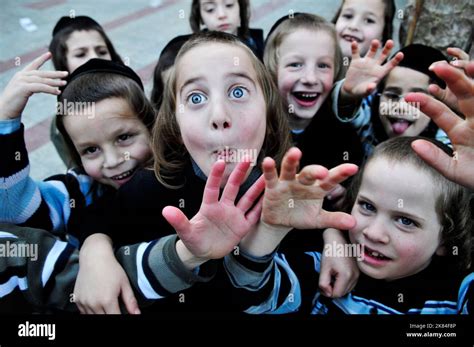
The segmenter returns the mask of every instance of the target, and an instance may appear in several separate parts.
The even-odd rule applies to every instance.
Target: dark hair
[[[385,43],[387,40],[392,39],[393,31],[393,21],[395,13],[396,6],[395,5],[394,0],[380,0],[385,4],[384,19],[384,27],[382,35],[382,43]],[[344,4],[345,0],[343,0],[337,12],[333,18],[332,23],[335,25],[342,11]]]
[[[240,13],[240,18],[241,22],[239,30],[239,37],[247,37],[249,32],[250,8],[249,0],[238,0]],[[197,33],[201,31],[200,27],[203,23],[200,12],[200,0],[193,0],[191,6],[191,11],[189,19],[190,25],[193,33]]]
[[[164,82],[162,76],[162,72],[168,69],[173,66],[177,55],[180,49],[188,39],[189,39],[190,35],[183,35],[174,38],[165,46],[161,53],[157,64],[154,71],[153,88],[151,92],[150,99],[152,103],[156,110],[159,110],[162,100],[162,96],[164,88]]]
[[[66,42],[74,31],[89,31],[93,30],[98,32],[100,34],[104,41],[110,54],[112,61],[123,63],[122,59],[117,53],[113,45],[106,34],[103,28],[93,20],[90,21],[71,21],[65,26],[58,30],[54,29],[55,32],[49,46],[49,50],[52,54],[52,61],[56,70],[64,71],[68,71],[67,64],[67,54],[68,48]]]
[[[124,99],[136,115],[150,131],[154,125],[155,113],[151,104],[147,99],[143,91],[135,81],[128,77],[114,73],[100,72],[85,74],[79,76],[70,82],[58,99],[58,103],[89,103],[102,101],[102,100],[115,97]],[[82,167],[80,156],[64,126],[63,119],[67,115],[67,110],[65,107],[65,113],[56,115],[56,127],[64,138],[70,155],[72,159],[70,166]]]
[[[410,163],[430,175],[439,191],[435,204],[436,211],[442,228],[440,246],[442,246],[447,250],[454,249],[455,246],[458,251],[458,256],[455,262],[461,269],[468,269],[471,265],[473,253],[473,246],[474,224],[471,208],[473,196],[470,190],[447,179],[420,158],[411,147],[412,142],[421,138],[434,144],[444,151],[448,155],[452,156],[453,152],[451,148],[435,140],[418,136],[416,137],[398,137],[392,138],[382,143],[376,147],[373,153],[363,165],[349,186],[344,204],[344,211],[350,213],[355,202],[360,188],[365,170],[372,160],[382,157],[392,162],[401,163]]]
[[[235,36],[224,32],[211,31],[195,34],[183,45],[176,58],[175,68],[182,57],[195,47],[211,43],[220,43],[239,47],[246,51],[251,60],[257,76],[257,82],[262,90],[266,106],[266,133],[265,140],[259,155],[259,164],[265,155],[272,157],[279,164],[290,145],[290,132],[285,108],[277,88],[268,72],[262,63],[246,45]],[[157,178],[161,183],[170,188],[176,188],[176,185],[169,184],[182,171],[189,160],[189,154],[183,143],[179,126],[176,119],[176,77],[178,72],[173,68],[163,94],[163,99],[153,131],[154,172]]]

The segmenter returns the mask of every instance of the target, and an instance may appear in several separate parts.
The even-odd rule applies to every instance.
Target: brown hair
[[[48,49],[52,54],[52,61],[56,70],[63,71],[68,71],[67,64],[67,55],[68,49],[66,41],[67,41],[72,33],[76,31],[89,31],[93,30],[98,32],[103,39],[111,56],[111,60],[115,62],[124,63],[118,54],[102,27],[98,25],[80,22],[69,25],[56,33],[53,37]]]
[[[164,90],[162,104],[153,130],[152,139],[154,154],[154,168],[156,177],[161,183],[170,188],[176,187],[166,182],[173,179],[177,174],[183,170],[189,159],[189,154],[183,143],[179,127],[176,118],[176,79],[177,74],[176,67],[182,57],[194,48],[198,46],[210,43],[220,43],[240,47],[247,53],[251,60],[257,76],[257,83],[261,86],[267,108],[266,113],[266,136],[259,157],[259,163],[266,156],[271,156],[279,164],[290,145],[289,129],[285,109],[276,86],[273,82],[271,77],[263,65],[248,47],[233,35],[222,32],[203,32],[192,36],[183,46],[179,52],[167,84]]]
[[[154,124],[155,114],[153,107],[138,84],[130,78],[115,73],[99,72],[95,72],[79,76],[71,82],[59,97],[57,101],[61,104],[66,102],[68,103],[98,102],[108,98],[121,98],[125,100],[138,118],[143,122],[150,132]],[[56,127],[64,138],[69,153],[72,159],[70,166],[82,168],[82,163],[79,155],[69,135],[65,129],[63,122],[63,118],[69,115],[65,112],[62,114],[57,113],[56,120]]]
[[[382,44],[384,44],[387,40],[392,39],[393,31],[393,21],[395,13],[396,6],[395,5],[394,0],[380,0],[385,4],[384,17],[384,27],[382,35]],[[332,23],[335,25],[342,11],[344,4],[345,0],[343,0],[337,12],[333,18]]]
[[[349,213],[352,209],[359,191],[365,169],[372,160],[382,157],[387,159],[392,162],[401,163],[409,163],[430,175],[439,189],[439,194],[434,205],[442,228],[441,235],[440,245],[448,251],[456,247],[458,253],[456,262],[461,269],[468,269],[471,265],[473,253],[473,246],[474,224],[471,209],[472,209],[473,195],[471,191],[466,188],[447,179],[420,158],[411,147],[412,142],[418,139],[423,139],[436,145],[448,154],[452,156],[453,152],[449,147],[435,140],[422,137],[402,137],[390,138],[376,147],[373,153],[365,163],[349,186],[344,204],[344,210]]]
[[[330,23],[320,16],[306,13],[295,13],[295,15],[284,19],[275,27],[273,29],[267,39],[264,52],[264,61],[265,65],[271,74],[276,84],[279,77],[277,75],[279,59],[279,54],[278,50],[284,39],[290,34],[299,29],[305,29],[317,31],[325,31],[330,35],[334,42],[335,55],[334,68],[334,82],[342,78],[343,77],[342,60],[342,53],[338,43],[336,32],[333,24]]]
[[[248,36],[249,29],[250,11],[250,7],[249,0],[238,0],[240,13],[240,18],[241,22],[239,32],[239,36],[244,37]],[[189,19],[190,25],[193,32],[197,33],[201,31],[200,27],[203,23],[202,18],[200,12],[200,0],[193,0],[191,6],[191,13]]]

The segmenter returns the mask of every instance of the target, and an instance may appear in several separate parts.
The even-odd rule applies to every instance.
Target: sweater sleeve
[[[22,297],[25,304],[43,312],[51,309],[77,312],[76,306],[73,302],[73,290],[78,271],[78,251],[69,243],[58,240],[51,234],[42,230],[4,224],[0,224],[0,273],[0,306],[4,309],[10,310],[10,312],[17,311],[18,307],[12,305],[13,302],[18,303],[18,296]]]

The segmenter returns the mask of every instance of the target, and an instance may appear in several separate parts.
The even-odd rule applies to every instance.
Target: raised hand
[[[466,73],[446,63],[438,63],[433,67],[433,71],[446,82],[449,88],[456,97],[460,112],[464,115],[464,119],[457,115],[441,102],[431,97],[421,93],[410,93],[405,98],[406,102],[419,103],[421,111],[433,119],[436,124],[448,134],[456,154],[451,158],[435,145],[423,140],[413,141],[412,147],[420,157],[449,179],[474,190],[474,82],[470,77],[474,77],[474,62],[470,62],[464,69]]]
[[[162,212],[167,221],[174,227],[182,242],[190,253],[204,262],[210,259],[219,259],[230,253],[243,237],[256,228],[261,212],[261,199],[255,204],[266,186],[261,176],[235,205],[235,201],[240,187],[250,166],[250,162],[242,162],[237,165],[229,177],[220,199],[219,198],[219,189],[226,165],[224,161],[217,161],[213,166],[207,181],[200,210],[190,221],[180,209],[170,206],[165,207]],[[177,245],[178,255],[181,254]]]
[[[394,67],[398,65],[403,58],[403,53],[399,52],[390,60],[384,64],[383,63],[389,55],[394,45],[393,40],[388,40],[378,58],[376,56],[380,43],[378,40],[373,40],[369,50],[363,59],[360,55],[357,42],[353,41],[351,45],[352,53],[352,60],[347,72],[345,81],[342,87],[342,96],[356,99],[360,99],[372,93],[380,82]]]
[[[68,71],[42,71],[38,70],[43,64],[51,58],[51,53],[49,52],[37,58],[22,70],[15,74],[5,88],[0,98],[0,120],[6,120],[20,117],[30,96],[36,93],[45,93],[55,95],[59,95],[60,91],[58,87],[64,86],[67,82],[61,79],[68,75]]]
[[[278,177],[274,160],[266,157],[263,163],[263,169],[266,187],[263,202],[262,221],[270,225],[285,226],[300,229],[320,229],[330,227],[345,230],[353,227],[355,223],[354,218],[346,213],[338,212],[328,212],[322,209],[323,199],[330,192],[340,183],[357,172],[357,166],[352,164],[342,164],[330,170],[318,165],[310,165],[305,167],[296,175],[297,170],[302,154],[298,148],[291,148],[286,154],[282,162],[280,176]]]

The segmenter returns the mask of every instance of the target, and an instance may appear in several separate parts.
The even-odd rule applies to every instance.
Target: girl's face
[[[149,133],[146,127],[136,116],[126,101],[121,98],[108,98],[95,104],[92,114],[70,115],[63,118],[64,126],[81,158],[82,163],[86,173],[98,182],[117,188],[129,181],[138,168],[142,167],[152,156],[149,141]]]
[[[410,92],[420,92],[428,94],[429,76],[418,71],[404,67],[395,67],[389,74],[386,80],[385,86],[380,97],[379,113],[382,125],[386,133],[389,138],[399,136],[417,136],[424,131],[430,122],[430,118],[420,111],[418,107],[412,106],[405,102],[403,96]]]
[[[216,43],[200,44],[188,52],[182,57],[176,66],[177,75],[176,86],[177,99],[176,106],[176,117],[184,144],[193,159],[208,177],[212,166],[220,157],[228,162],[222,184],[223,186],[237,162],[242,161],[245,154],[258,156],[264,142],[266,127],[266,108],[264,96],[249,54],[243,48],[230,44]]]
[[[372,40],[377,39],[381,41],[385,24],[385,20],[384,16],[385,10],[385,5],[382,0],[345,0],[340,15],[337,20],[336,25],[336,30],[339,38],[339,42],[343,55],[347,57],[351,57],[351,42],[355,40],[358,42],[360,53],[363,57],[368,51]],[[386,24],[391,26],[391,23]]]
[[[221,31],[237,35],[238,29],[241,23],[239,2],[236,0],[200,0],[200,14],[203,22],[209,31]]]
[[[111,60],[111,56],[106,44],[99,32],[92,30],[83,30],[79,31],[74,31],[70,36],[66,42],[67,47],[67,51],[66,55],[68,71],[71,73],[77,68],[85,63],[89,60],[94,58],[98,58],[106,60]]]
[[[394,280],[416,274],[428,266],[432,257],[440,248],[441,227],[435,206],[438,195],[438,189],[430,175],[409,163],[394,163],[382,157],[371,160],[365,170],[360,189],[352,211],[357,223],[349,232],[351,242],[363,247],[364,253],[363,260],[358,263],[360,270],[367,275],[377,279]],[[387,183],[387,177],[392,178]]]
[[[290,125],[291,129],[304,129],[315,115],[329,94],[334,81],[335,59],[335,43],[332,37],[325,31],[316,31],[304,29],[298,29],[285,37],[278,49],[278,88],[281,95],[288,104]]]

